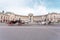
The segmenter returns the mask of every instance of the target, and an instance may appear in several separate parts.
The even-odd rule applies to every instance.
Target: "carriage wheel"
[[[10,25],[8,26],[12,26],[14,24],[10,22],[6,24]]]
[[[22,25],[22,23],[18,23],[18,26]]]
[[[8,24],[8,26],[12,26],[14,24]]]

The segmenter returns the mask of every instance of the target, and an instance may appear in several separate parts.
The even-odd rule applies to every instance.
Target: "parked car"
[[[41,22],[41,24],[46,24],[46,22]]]
[[[49,21],[44,21],[40,23],[46,25],[48,24],[51,24],[53,22]]]

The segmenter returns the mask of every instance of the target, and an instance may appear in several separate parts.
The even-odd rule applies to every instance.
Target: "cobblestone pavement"
[[[33,24],[26,25],[16,26],[18,25],[10,26],[9,26],[5,24],[0,24],[0,40],[60,40],[60,25],[59,24],[53,25],[54,24],[48,25],[38,25],[40,24],[36,25],[37,24],[31,25]]]
[[[40,28],[36,27],[38,28],[0,28],[0,40],[60,40],[60,29],[56,28]]]
[[[0,40],[60,40],[60,25],[59,24],[57,25],[41,25],[37,24],[39,25],[35,24],[33,24],[35,25],[31,24],[25,25],[27,24],[19,26],[15,25],[13,26],[9,26],[6,24],[2,24],[4,23],[0,24]]]
[[[15,24],[13,25],[9,25],[5,23],[0,23],[0,28],[3,27],[60,27],[60,24],[52,24],[48,25],[38,24],[27,24],[19,25]]]

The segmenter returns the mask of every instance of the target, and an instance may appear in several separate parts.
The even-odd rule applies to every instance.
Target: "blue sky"
[[[35,15],[43,15],[48,13],[55,12],[60,13],[60,0],[0,0],[0,11],[4,10],[5,12],[9,11],[7,12],[13,12],[17,14],[26,15],[30,14],[28,13],[33,13]]]

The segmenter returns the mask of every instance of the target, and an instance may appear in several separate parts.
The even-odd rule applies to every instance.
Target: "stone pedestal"
[[[33,14],[29,14],[28,16],[29,16],[30,23],[33,23]]]

